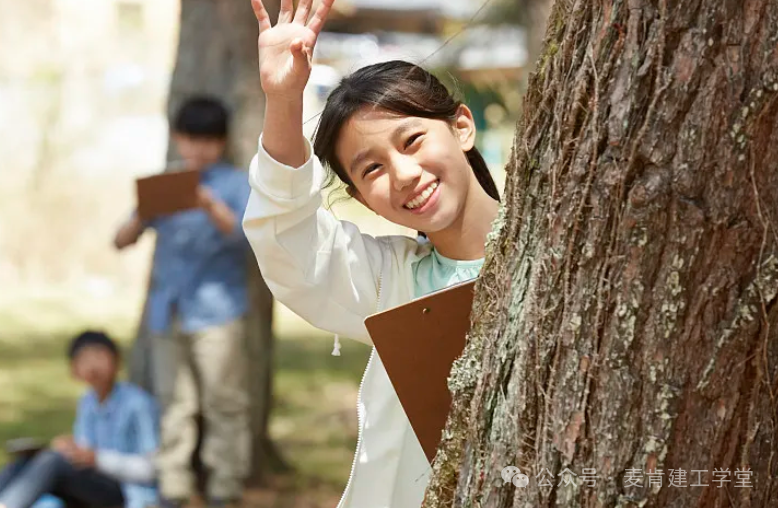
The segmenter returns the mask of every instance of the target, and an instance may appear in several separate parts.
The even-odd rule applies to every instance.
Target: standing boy
[[[207,499],[210,506],[223,506],[239,499],[249,466],[250,439],[247,370],[245,354],[245,316],[248,308],[247,267],[248,244],[242,231],[241,220],[250,193],[246,174],[223,161],[228,135],[228,112],[220,102],[210,97],[195,97],[186,101],[175,116],[172,127],[172,140],[187,169],[200,171],[199,208],[153,219],[145,224],[134,215],[117,233],[114,243],[119,250],[134,244],[148,226],[157,232],[157,245],[153,264],[146,323],[151,335],[155,391],[163,407],[161,448],[159,456],[160,486],[164,505],[173,507],[183,505],[194,491],[194,477],[190,464],[197,441],[196,415],[200,410],[205,420],[201,457],[208,472]]]

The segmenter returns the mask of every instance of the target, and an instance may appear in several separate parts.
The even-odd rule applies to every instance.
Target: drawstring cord
[[[341,354],[340,350],[341,346],[339,340],[339,335],[335,333],[334,337],[334,341],[333,348],[331,355],[334,356],[341,356]]]

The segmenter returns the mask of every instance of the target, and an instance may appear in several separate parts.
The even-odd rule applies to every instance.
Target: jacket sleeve
[[[320,192],[326,174],[318,159],[313,155],[310,143],[306,140],[307,160],[299,169],[284,165],[271,158],[264,149],[260,138],[258,152],[252,161],[249,172],[251,191],[243,222],[244,231],[255,254],[262,275],[275,298],[316,327],[371,344],[363,322],[366,317],[376,312],[381,282],[383,261],[390,253],[383,243],[368,235],[362,234],[354,224],[338,220],[323,207]]]
[[[96,469],[121,482],[148,484],[153,483],[156,477],[155,459],[159,444],[159,410],[157,404],[151,396],[138,390],[139,395],[123,403],[129,406],[131,427],[126,432],[132,432],[131,447],[122,452],[106,448],[96,450]]]

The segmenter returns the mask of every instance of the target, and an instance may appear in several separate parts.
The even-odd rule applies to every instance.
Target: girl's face
[[[355,114],[343,127],[336,146],[337,157],[354,184],[354,197],[376,213],[397,224],[427,233],[442,231],[456,223],[462,214],[471,185],[479,185],[465,155],[474,145],[475,129],[472,114],[466,106],[461,106],[456,120],[452,123],[446,121],[404,116],[381,109],[364,108]]]

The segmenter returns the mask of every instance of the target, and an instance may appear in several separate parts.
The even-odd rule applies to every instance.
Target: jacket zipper
[[[375,348],[373,348],[370,355],[369,359],[362,377],[358,391],[357,404],[358,430],[358,438],[348,481],[339,502],[336,506],[341,508],[341,504],[345,498],[351,487],[356,465],[360,451],[363,435],[363,423],[362,414],[360,410],[359,405],[362,399],[362,392],[367,372],[371,365],[375,354]],[[383,268],[379,275],[378,292],[377,297],[376,314],[381,307],[381,298],[382,282]]]

